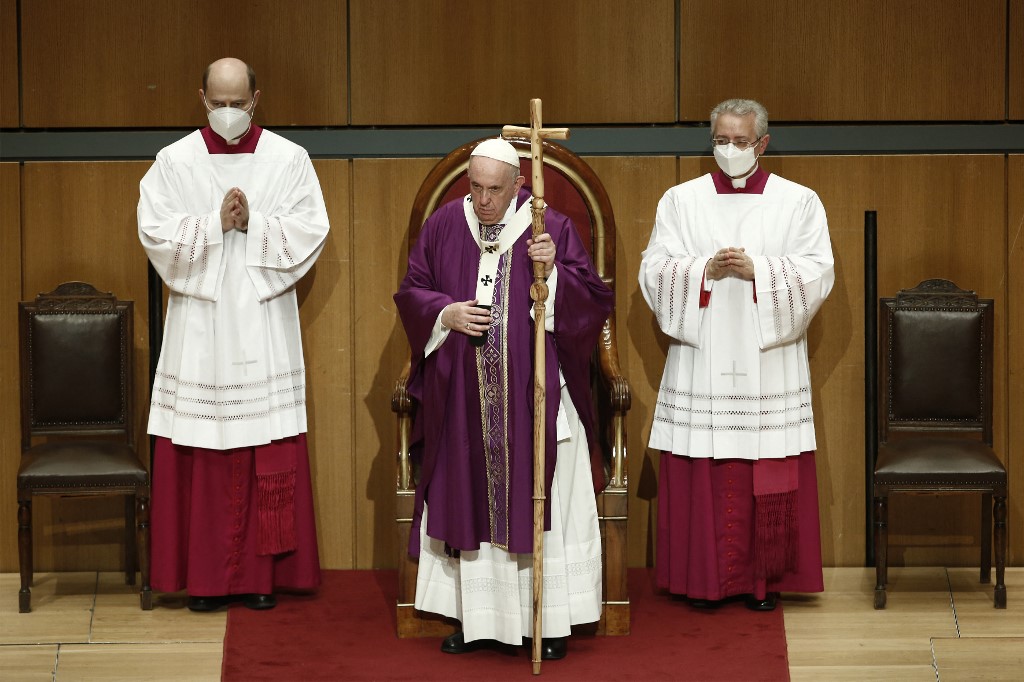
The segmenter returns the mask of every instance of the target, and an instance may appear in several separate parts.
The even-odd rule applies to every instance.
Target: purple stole
[[[510,470],[508,426],[508,347],[506,297],[506,288],[510,283],[513,246],[500,256],[494,284],[491,308],[492,321],[484,345],[476,349],[476,361],[486,470],[491,544],[507,550],[509,541],[509,512]],[[481,240],[497,242],[504,224],[490,226],[480,225]]]

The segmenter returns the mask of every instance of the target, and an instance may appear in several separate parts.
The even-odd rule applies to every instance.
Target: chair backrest
[[[132,444],[133,320],[133,302],[119,301],[112,294],[100,292],[83,281],[60,284],[53,292],[38,295],[34,302],[19,302],[19,328],[21,383],[21,418],[22,450],[29,448],[34,437],[60,435],[119,435]]]
[[[881,441],[886,442],[891,431],[980,433],[986,443],[992,445],[992,395],[993,303],[991,299],[979,299],[973,291],[962,290],[949,280],[932,279],[921,282],[916,288],[901,290],[895,298],[882,298],[880,304],[882,318],[880,340],[880,404],[883,408],[880,423]]]
[[[597,274],[610,287],[614,290],[615,256],[615,222],[610,200],[602,183],[588,164],[568,149],[554,142],[542,140],[546,203],[572,219],[593,260]],[[486,138],[481,138],[455,149],[437,164],[422,184],[415,198],[409,224],[409,245],[414,244],[424,221],[439,207],[448,201],[467,195],[469,186],[467,174],[470,156],[473,149]],[[532,177],[530,139],[525,137],[511,137],[507,140],[515,147],[520,157],[521,171],[530,186]]]

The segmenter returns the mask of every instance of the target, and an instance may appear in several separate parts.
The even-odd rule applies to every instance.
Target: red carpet
[[[521,647],[509,652],[486,650],[456,656],[442,653],[439,639],[398,639],[395,634],[396,571],[324,571],[324,584],[315,596],[279,595],[277,609],[257,613],[235,604],[228,613],[222,679],[243,681],[268,680],[501,680],[534,678],[528,652]],[[632,607],[632,635],[621,637],[573,636],[569,641],[569,655],[561,661],[544,661],[540,678],[559,680],[789,680],[788,659],[781,607],[770,613],[749,612],[740,601],[707,611],[695,609],[658,591],[653,585],[653,574],[646,569],[630,569],[629,576]]]

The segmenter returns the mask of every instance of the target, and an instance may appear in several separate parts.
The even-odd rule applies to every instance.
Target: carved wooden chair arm
[[[609,317],[605,323],[598,344],[599,365],[602,379],[608,391],[612,414],[609,436],[612,450],[611,477],[608,488],[627,488],[626,452],[626,429],[625,416],[631,405],[631,391],[627,380],[620,370],[615,335],[614,317]]]
[[[400,415],[410,413],[412,409],[412,402],[407,390],[407,385],[411,368],[411,361],[407,360],[403,369],[395,382],[392,395],[391,406],[392,411]]]
[[[407,385],[411,368],[411,362],[407,361],[399,377],[395,382],[392,395],[391,407],[397,416],[398,442],[397,463],[398,467],[396,485],[398,490],[412,490],[414,486],[410,458],[410,446],[413,405],[407,389]]]

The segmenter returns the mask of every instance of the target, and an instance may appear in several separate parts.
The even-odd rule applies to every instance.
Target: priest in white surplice
[[[207,67],[200,96],[211,123],[162,150],[140,184],[139,235],[149,259],[169,290],[165,328],[151,401],[148,433],[155,435],[152,524],[152,586],[160,591],[188,590],[190,609],[209,612],[237,599],[256,610],[274,607],[274,588],[313,589],[321,583],[306,438],[305,377],[295,284],[307,273],[322,250],[329,226],[322,191],[306,151],[251,122],[259,97],[252,69],[237,59],[221,59]]]
[[[663,332],[671,338],[650,436],[650,446],[661,451],[656,579],[659,586],[688,597],[695,606],[712,607],[725,598],[744,596],[749,609],[772,610],[780,591],[815,592],[823,590],[814,449],[815,443],[806,330],[834,284],[833,259],[824,208],[814,191],[764,171],[757,161],[769,142],[766,111],[753,100],[726,100],[711,112],[713,152],[721,170],[670,188],[660,201],[650,242],[643,255],[639,276],[642,291]]]

